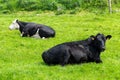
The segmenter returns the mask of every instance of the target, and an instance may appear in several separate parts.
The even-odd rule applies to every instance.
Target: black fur
[[[22,37],[25,37],[30,36],[30,37],[34,35],[37,31],[39,28],[38,34],[39,32],[39,36],[42,38],[43,37],[47,38],[56,36],[55,35],[55,30],[54,30],[50,27],[45,25],[28,22],[17,21],[19,20],[15,21],[19,24],[20,28],[19,29],[22,34]]]
[[[89,38],[85,40],[80,41],[68,42],[57,45],[48,50],[44,52],[43,51],[42,57],[45,63],[49,65],[54,64],[61,64],[63,66],[66,64],[80,63],[89,62],[93,62],[100,63],[103,61],[100,58],[100,53],[105,50],[105,43],[108,38],[110,39],[112,37],[111,35],[105,36],[102,34],[97,34],[96,36],[92,36]]]

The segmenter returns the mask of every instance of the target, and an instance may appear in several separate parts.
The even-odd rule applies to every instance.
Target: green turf
[[[18,12],[20,13],[10,14],[8,15],[0,14],[0,80],[120,80],[120,51],[119,53],[120,47],[120,18],[120,14],[108,14],[96,15],[92,13],[82,12],[81,13],[72,15],[68,14],[61,15],[57,16],[53,13],[49,13],[35,14],[35,12],[31,13],[32,12]],[[104,62],[100,64],[92,63],[88,63],[71,65],[67,65],[63,67],[59,65],[51,66],[47,66],[43,61],[41,57],[42,52],[58,44],[65,42],[85,39],[92,35],[96,35],[98,33],[102,33],[106,35],[111,34],[113,37],[109,40],[106,43],[106,51],[101,54],[101,58]],[[26,37],[28,38],[23,38],[20,36],[20,32],[17,30],[10,31],[8,28],[11,22],[16,18],[22,21],[33,22],[48,25],[55,29],[56,31],[56,36],[55,38],[45,39],[46,40],[32,38]]]

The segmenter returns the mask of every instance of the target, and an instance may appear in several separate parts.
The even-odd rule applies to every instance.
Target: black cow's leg
[[[102,63],[102,60],[100,58],[100,53],[96,55],[94,59],[95,62],[98,63]]]
[[[69,57],[70,59],[70,56],[66,56],[63,58],[63,62],[60,64],[63,66],[68,63]]]
[[[60,66],[63,66],[68,63],[70,56],[69,52],[67,50],[66,53],[64,53],[63,59],[60,64],[62,65]]]
[[[96,58],[95,61],[97,63],[102,63],[102,60],[100,58]]]

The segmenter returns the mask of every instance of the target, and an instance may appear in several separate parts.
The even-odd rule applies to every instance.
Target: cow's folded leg
[[[102,63],[102,60],[99,58],[98,58],[94,60],[96,61],[94,62],[98,63]]]
[[[64,53],[67,55],[63,56],[63,59],[60,64],[62,65],[60,66],[63,66],[68,63],[70,56],[70,54],[68,53]]]

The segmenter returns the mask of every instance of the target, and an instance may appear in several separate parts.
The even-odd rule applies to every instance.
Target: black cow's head
[[[91,36],[91,41],[92,39],[91,45],[95,47],[97,48],[95,49],[97,49],[101,52],[105,50],[105,44],[106,40],[110,39],[112,36],[110,35],[104,36],[106,35],[102,34],[99,33],[95,36]]]

